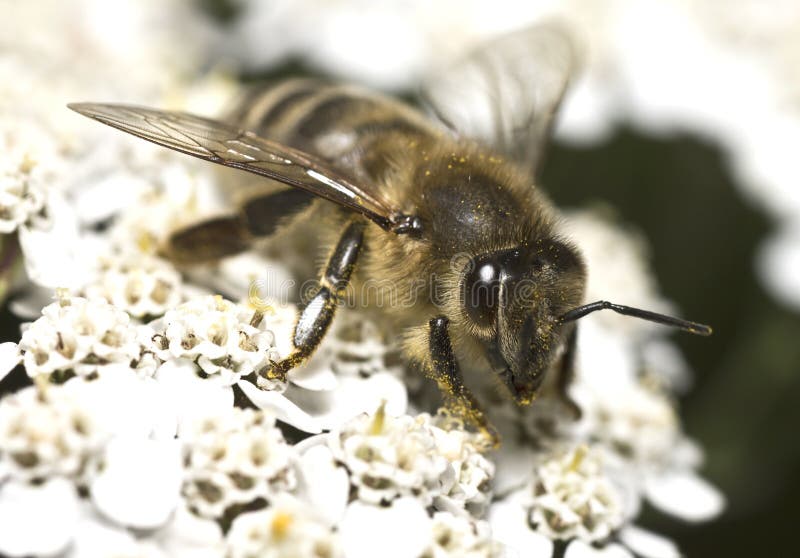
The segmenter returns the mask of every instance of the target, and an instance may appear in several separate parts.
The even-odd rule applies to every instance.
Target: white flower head
[[[233,521],[231,528],[227,535],[227,557],[232,558],[334,558],[343,556],[340,543],[337,536],[327,524],[319,519],[311,506],[287,494],[282,494],[271,503],[269,508],[240,515]]]
[[[231,385],[241,378],[268,365],[271,360],[279,360],[274,347],[274,336],[260,319],[254,320],[255,311],[219,297],[209,295],[192,299],[167,312],[164,317],[150,324],[155,333],[152,338],[152,349],[162,360],[185,359],[196,363],[202,372],[208,375],[217,375],[226,384]],[[286,386],[277,381],[265,387],[282,391]]]
[[[213,174],[207,166],[199,165],[175,153],[161,152],[156,155],[159,159],[153,160],[149,151],[142,155],[150,159],[132,169],[124,171],[122,175],[111,180],[101,191],[86,202],[91,207],[99,202],[93,198],[109,198],[119,203],[120,180],[128,183],[126,189],[136,191],[137,195],[125,205],[117,208],[120,214],[107,234],[110,244],[118,251],[136,256],[146,255],[154,256],[163,248],[170,234],[181,227],[193,224],[210,212],[219,211],[219,202],[215,199]],[[98,200],[109,204],[108,199]]]
[[[397,351],[397,347],[387,344],[376,324],[353,312],[341,312],[341,318],[331,333],[331,340],[328,345],[331,356],[331,366],[336,375],[343,375],[367,377],[380,372],[390,371],[400,373],[400,367],[396,365],[393,367],[387,366],[387,358]]]
[[[101,259],[100,266],[96,279],[82,289],[88,298],[102,298],[135,318],[141,319],[158,317],[179,304],[182,298],[181,279],[179,273],[167,262],[155,257],[144,255],[135,257],[116,254]]]
[[[581,445],[569,450],[544,457],[535,467],[533,479],[527,489],[528,506],[528,522],[538,531],[553,539],[563,540],[577,538],[587,542],[602,541],[622,525],[625,517],[622,496],[604,473],[600,453],[585,445]]]
[[[348,468],[358,499],[374,504],[387,503],[401,496],[414,496],[426,505],[437,503],[449,509],[472,509],[480,515],[489,496],[493,466],[478,453],[477,445],[465,439],[464,432],[448,432],[432,424],[429,414],[416,417],[405,415],[396,417],[386,414],[384,404],[372,415],[362,414],[329,435],[328,443],[334,457]]]
[[[671,464],[673,452],[682,439],[678,417],[671,401],[662,393],[638,383],[632,383],[614,391],[614,397],[609,397],[610,393],[602,394],[588,409],[594,423],[592,431],[593,437],[607,446],[619,456],[645,468],[662,468]]]
[[[83,473],[88,460],[105,441],[105,431],[89,411],[83,408],[79,399],[65,386],[43,384],[39,387],[29,387],[0,400],[0,462],[11,478],[27,481],[40,480],[57,476],[79,479]]]
[[[458,514],[469,514],[477,518],[484,517],[493,496],[492,489],[496,466],[480,452],[485,443],[481,435],[466,431],[463,424],[444,424],[448,419],[443,414],[432,417],[421,415],[417,420],[427,420],[429,429],[436,442],[437,450],[450,464],[453,474],[445,477],[447,481],[442,487],[442,491],[434,500],[435,508]]]
[[[329,445],[334,457],[348,468],[359,499],[375,504],[390,502],[399,496],[417,496],[427,505],[431,503],[434,495],[440,493],[442,482],[448,474],[453,474],[447,459],[437,451],[435,438],[425,423],[407,415],[395,417],[386,414],[383,406],[373,415],[361,414],[330,436]]]
[[[27,126],[20,122],[12,122],[13,130],[0,131],[0,149],[3,155],[0,159],[0,233],[9,234],[24,225],[33,225],[43,227],[47,226],[46,209],[47,192],[46,184],[57,166],[57,158],[54,152],[53,139],[35,126]]]
[[[435,512],[432,518],[432,545],[423,553],[421,558],[489,558],[502,556],[500,546],[492,540],[490,527],[487,522],[445,512]]]
[[[40,375],[67,374],[90,377],[109,369],[121,366],[126,367],[137,366],[143,350],[138,340],[137,328],[131,324],[129,315],[104,301],[65,295],[61,293],[56,302],[45,307],[40,318],[28,325],[23,333],[19,347],[28,376],[35,377]]]
[[[262,411],[233,408],[230,413],[220,416],[210,416],[185,430],[182,437],[186,448],[185,465],[186,469],[183,493],[190,507],[199,515],[210,518],[220,518],[231,506],[248,504],[260,499],[268,501],[277,493],[293,490],[297,484],[293,462],[294,452],[284,439],[281,431],[276,425],[274,417]]]

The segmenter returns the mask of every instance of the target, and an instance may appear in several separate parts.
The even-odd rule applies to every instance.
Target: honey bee
[[[548,373],[557,375],[557,392],[577,415],[579,410],[566,391],[573,374],[578,319],[604,308],[704,336],[711,333],[709,326],[605,301],[583,303],[587,272],[579,249],[558,231],[558,213],[537,184],[536,171],[548,133],[574,66],[574,50],[567,34],[552,24],[518,30],[478,49],[445,71],[434,74],[420,89],[432,116],[384,95],[356,87],[311,79],[295,79],[251,91],[224,121],[127,105],[80,103],[69,107],[92,119],[177,151],[263,177],[283,188],[246,197],[234,214],[218,217],[172,232],[163,251],[178,261],[208,261],[248,250],[256,240],[272,237],[287,221],[300,221],[332,239],[316,290],[305,300],[293,332],[291,354],[257,372],[265,378],[280,379],[311,355],[324,337],[349,287],[377,278],[381,289],[395,289],[394,304],[382,304],[378,311],[405,330],[403,352],[439,384],[446,407],[487,435],[495,445],[499,440],[479,402],[464,382],[458,359],[481,363],[487,374],[493,374],[518,405],[531,404]]]

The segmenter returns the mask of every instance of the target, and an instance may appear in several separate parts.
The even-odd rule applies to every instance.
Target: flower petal
[[[349,478],[346,470],[342,467],[337,465],[329,448],[321,445],[317,445],[308,449],[300,458],[300,464],[302,473],[304,490],[308,499],[322,517],[331,525],[335,525],[339,523],[347,505],[350,488]]]
[[[294,384],[304,389],[314,391],[329,391],[335,389],[338,384],[338,380],[336,376],[330,368],[326,359],[312,359],[307,364],[290,371],[287,378]]]
[[[505,494],[512,490],[524,486],[531,478],[533,471],[532,465],[537,454],[534,450],[519,443],[513,437],[509,436],[502,439],[505,445],[491,456],[496,466],[496,471],[493,486],[496,494]]]
[[[488,519],[492,528],[493,539],[509,548],[507,554],[512,556],[516,553],[520,556],[551,556],[553,549],[553,543],[546,537],[532,530],[529,526],[526,513],[522,506],[513,501],[500,501],[491,506]]]
[[[137,539],[124,528],[110,524],[89,509],[85,509],[83,516],[75,529],[72,543],[67,554],[68,558],[105,558],[111,556],[123,555],[127,552],[134,556],[137,550]],[[90,504],[84,504],[85,508],[90,508]]]
[[[338,387],[331,392],[314,392],[298,389],[290,386],[285,395],[310,412],[322,429],[338,428],[348,420],[365,412],[373,412],[379,401],[386,400],[386,413],[395,416],[405,413],[408,404],[405,384],[391,373],[376,373],[368,378],[350,377],[340,377]]]
[[[690,522],[697,522],[709,520],[721,513],[725,505],[724,496],[712,485],[691,471],[676,471],[653,477],[648,478],[645,483],[645,492],[650,502],[661,511]]]
[[[221,414],[233,408],[233,392],[231,388],[211,379],[203,379],[197,376],[195,364],[187,361],[178,360],[165,362],[158,370],[156,374],[156,379],[173,414],[172,419],[175,423],[179,433],[188,424],[210,415]]]
[[[119,524],[135,528],[148,529],[163,525],[178,504],[182,478],[180,446],[176,440],[161,441],[124,438],[116,438],[108,444],[104,458],[104,466],[91,484],[91,496],[98,509],[105,515]]]
[[[596,548],[580,540],[574,540],[568,546],[565,554],[565,558],[633,558],[633,555],[626,549],[620,545],[612,543],[602,548]]]
[[[171,521],[153,537],[166,552],[170,556],[177,556],[189,558],[216,558],[224,554],[223,539],[222,531],[217,522],[199,517],[190,512],[184,505],[180,505],[176,511]]]
[[[49,287],[64,287],[79,288],[85,279],[86,265],[80,260],[88,255],[83,252],[78,236],[77,225],[72,208],[59,196],[51,196],[49,211],[53,218],[52,226],[46,230],[23,225],[19,230],[19,242],[25,256],[24,261],[27,274],[31,281],[39,285]]]
[[[262,390],[248,381],[240,380],[237,384],[251,402],[261,409],[272,411],[278,419],[291,425],[303,431],[316,434],[322,431],[318,421],[288,399],[283,394],[273,391]]]
[[[344,554],[349,558],[373,558],[377,556],[384,558],[417,558],[429,546],[432,536],[432,525],[424,506],[415,498],[399,498],[388,507],[380,507],[355,501],[348,506],[340,527],[343,544]]]
[[[118,373],[103,375],[93,381],[86,381],[78,377],[70,379],[65,385],[82,403],[83,408],[90,412],[110,435],[128,435],[136,437],[147,437],[154,433],[163,429],[163,405],[158,405],[162,398],[154,382],[138,377],[123,370]],[[148,409],[147,413],[141,410]]]
[[[2,531],[0,538],[0,554],[11,556],[51,556],[63,551],[72,539],[79,517],[78,499],[74,486],[64,478],[54,478],[39,486],[11,482],[4,485],[0,491],[0,524]]]
[[[19,352],[18,345],[13,342],[8,342],[0,344],[0,381],[2,381],[19,363],[21,359]]]
[[[677,546],[671,540],[644,529],[631,525],[621,530],[619,534],[620,540],[637,555],[647,558],[680,558],[681,554]]]

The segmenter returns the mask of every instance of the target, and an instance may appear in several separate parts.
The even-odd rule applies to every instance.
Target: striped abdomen
[[[375,182],[379,181],[398,155],[412,146],[431,141],[440,133],[438,128],[420,113],[387,97],[351,86],[333,84],[311,79],[295,79],[271,86],[256,88],[243,98],[231,118],[240,125],[265,137],[319,156],[334,163],[350,175]]]

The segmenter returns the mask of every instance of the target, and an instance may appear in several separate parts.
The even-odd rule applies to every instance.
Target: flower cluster
[[[128,314],[104,301],[61,295],[59,299],[42,310],[42,317],[30,324],[25,330],[19,343],[19,351],[30,377],[55,375],[63,377],[74,375],[89,377],[98,375],[105,370],[136,365],[142,354],[137,329],[131,322]]]
[[[404,496],[416,496],[426,506],[430,505],[434,497],[439,494],[448,476],[453,477],[454,471],[447,459],[436,451],[437,445],[432,432],[425,424],[409,416],[389,417],[382,408],[374,416],[362,415],[331,436],[330,447],[333,456],[348,469],[358,498],[371,504],[390,504],[394,499]]]
[[[0,458],[7,468],[7,473],[11,478],[28,482],[56,477],[81,478],[86,468],[89,457],[94,454],[104,441],[104,430],[96,421],[94,416],[81,407],[81,401],[67,388],[56,386],[47,386],[41,390],[25,390],[4,398],[0,407]]]
[[[259,500],[268,502],[273,494],[292,491],[296,485],[295,471],[292,462],[293,453],[276,426],[274,417],[260,411],[234,408],[233,413],[217,417],[208,417],[184,433],[182,438],[187,447],[185,459],[186,472],[183,491],[190,508],[200,516],[219,519],[234,506],[245,506]]]
[[[101,298],[118,308],[128,313],[131,317],[144,321],[161,316],[168,310],[178,305],[182,298],[182,281],[178,272],[166,262],[155,257],[141,256],[134,257],[116,256],[101,259],[96,280],[85,286],[82,293],[88,298]]]
[[[162,360],[183,359],[193,362],[207,375],[218,375],[224,383],[229,384],[264,367],[272,360],[278,360],[278,355],[274,348],[274,334],[265,329],[259,313],[226,300],[219,296],[206,296],[190,300],[166,312],[162,318],[149,325],[155,332],[152,338],[152,349]],[[277,381],[270,386],[274,389],[281,387]]]
[[[0,233],[6,234],[14,231],[22,225],[29,222],[34,216],[41,216],[44,209],[45,199],[44,190],[31,178],[36,168],[35,164],[31,159],[24,158],[11,168],[0,171]]]
[[[310,505],[291,496],[283,494],[274,501],[268,509],[243,514],[236,518],[227,537],[230,558],[274,558],[285,557],[322,558],[339,558],[343,556],[341,544],[335,532],[319,518]]]
[[[535,466],[532,481],[526,489],[530,498],[528,515],[530,524],[538,531],[553,539],[569,540],[575,538],[591,542],[604,540],[623,524],[622,498],[607,478],[603,476],[601,459],[585,445],[558,455],[549,456]]]
[[[443,558],[450,557],[479,558],[490,558],[503,556],[501,547],[492,540],[489,524],[483,521],[473,521],[464,517],[443,512],[435,512],[432,519],[433,541],[420,558]]]

